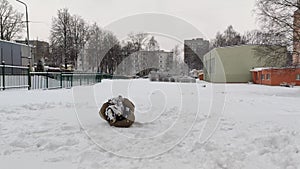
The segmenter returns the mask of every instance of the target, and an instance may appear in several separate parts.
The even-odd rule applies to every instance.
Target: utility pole
[[[15,0],[18,2],[24,5],[26,10],[26,20],[27,34],[27,43],[29,51],[29,57],[28,55],[29,63],[30,65],[30,60],[32,59],[31,56],[31,50],[29,42],[30,42],[29,39],[29,26],[28,13],[27,4],[19,0]]]

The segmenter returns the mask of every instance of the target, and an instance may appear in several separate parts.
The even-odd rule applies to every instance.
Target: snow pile
[[[0,93],[0,168],[13,168],[49,169],[56,168],[60,169],[73,168],[85,169],[110,168],[203,168],[207,169],[222,168],[258,168],[262,169],[271,168],[295,169],[300,168],[300,104],[300,87],[288,88],[242,84],[214,85],[203,82],[192,84],[153,82],[146,80],[106,80],[101,83],[93,86],[79,87],[72,89],[28,91],[24,90],[6,91]],[[99,108],[107,99],[120,94],[131,99],[135,103],[137,123],[128,129],[110,127],[98,114]],[[218,122],[219,126],[214,130]]]

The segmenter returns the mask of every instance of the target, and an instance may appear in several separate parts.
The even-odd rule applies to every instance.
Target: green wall
[[[234,83],[247,82],[252,81],[250,70],[254,67],[262,67],[264,64],[257,62],[258,58],[254,56],[254,49],[258,46],[252,45],[245,45],[243,46],[237,46],[220,48],[216,48],[211,51],[204,56],[204,63],[206,70],[205,76],[205,80],[218,83],[223,83],[225,82],[230,83]],[[215,64],[215,67],[211,66]],[[214,71],[211,69],[215,69]]]

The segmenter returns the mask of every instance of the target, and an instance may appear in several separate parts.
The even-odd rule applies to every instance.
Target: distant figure
[[[42,61],[40,60],[38,60],[36,72],[44,72],[44,66]]]
[[[118,96],[118,97],[110,99],[105,103],[102,106],[99,112],[101,118],[102,118],[108,122],[111,126],[120,127],[129,127],[133,124],[135,120],[134,111],[135,107],[133,103],[128,99],[121,96]]]

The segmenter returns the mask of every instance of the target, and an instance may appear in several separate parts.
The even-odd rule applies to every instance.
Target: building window
[[[267,74],[266,77],[267,80],[270,80],[271,78],[270,74]]]
[[[265,79],[265,75],[263,73],[261,76],[261,80],[264,80]]]
[[[300,80],[300,74],[297,74],[296,76],[296,80]]]

